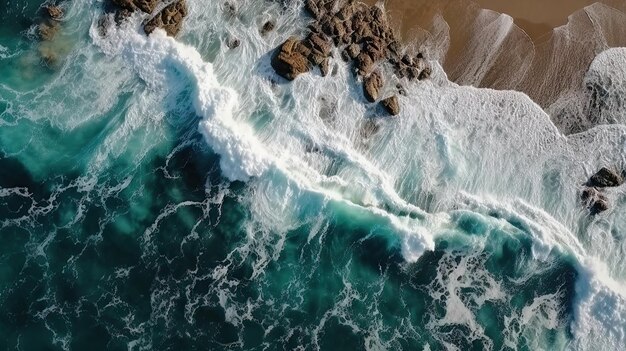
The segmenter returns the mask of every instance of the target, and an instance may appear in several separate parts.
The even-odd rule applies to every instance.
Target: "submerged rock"
[[[381,103],[380,103],[385,110],[386,111],[391,115],[394,116],[398,115],[400,113],[400,109],[398,97],[395,95],[392,96],[387,98],[381,101]]]
[[[588,182],[589,186],[602,188],[607,187],[614,187],[622,185],[624,182],[624,177],[620,174],[603,166],[596,174],[592,175]]]
[[[298,75],[310,71],[310,65],[306,54],[307,49],[296,37],[291,37],[282,44],[275,55],[272,59],[271,64],[275,71],[281,76],[289,80],[295,79]]]

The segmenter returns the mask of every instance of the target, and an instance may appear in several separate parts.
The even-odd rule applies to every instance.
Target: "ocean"
[[[300,1],[238,0],[234,17],[223,1],[187,0],[189,13],[176,39],[158,30],[147,37],[140,25],[145,16],[136,13],[117,27],[103,1],[74,0],[61,3],[64,13],[53,39],[41,41],[37,34],[41,1],[13,0],[0,3],[0,350],[625,350],[626,346],[626,191],[624,185],[604,190],[610,209],[595,215],[579,199],[585,183],[600,167],[626,168],[626,48],[611,48],[598,53],[579,87],[546,109],[521,92],[466,86],[450,81],[442,65],[432,58],[432,79],[404,83],[400,116],[388,117],[374,104],[365,103],[358,79],[335,47],[330,76],[314,70],[289,82],[277,76],[270,63],[273,50],[292,35],[303,36],[308,23]],[[275,21],[275,29],[264,35],[259,30],[267,20]],[[232,37],[241,40],[238,48],[227,47]],[[386,85],[382,94],[391,94],[394,84]],[[549,113],[559,111],[557,124]]]

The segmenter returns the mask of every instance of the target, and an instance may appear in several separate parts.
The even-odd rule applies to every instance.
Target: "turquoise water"
[[[66,14],[60,32],[51,43],[41,43],[31,33],[39,4],[20,0],[0,5],[0,348],[24,350],[216,350],[220,349],[427,350],[539,350],[586,349],[599,339],[608,350],[624,344],[623,263],[620,257],[623,245],[621,203],[607,216],[595,220],[577,207],[574,163],[598,160],[594,153],[585,154],[576,138],[563,138],[538,108],[519,94],[462,89],[439,80],[409,89],[416,100],[406,101],[404,120],[389,121],[373,118],[376,110],[361,103],[348,67],[339,66],[337,76],[323,81],[316,73],[290,84],[280,83],[269,69],[268,52],[290,34],[303,30],[299,2],[244,1],[236,20],[223,19],[220,3],[188,1],[192,12],[178,41],[157,35],[147,39],[136,28],[109,29],[107,37],[100,37],[97,23],[103,12],[100,2],[76,1],[64,3]],[[485,119],[505,116],[487,126],[494,141],[478,137],[485,127],[464,124],[473,107]],[[617,127],[596,132],[609,142],[596,149],[618,148],[625,131]],[[265,39],[252,29],[267,17],[278,18],[278,30]],[[521,110],[534,125],[531,136],[517,134],[515,114]],[[318,118],[321,96],[335,101],[332,120]],[[372,118],[382,130],[365,140],[359,126]],[[498,144],[498,137],[513,148],[519,138],[529,151],[512,154]],[[229,34],[242,38],[242,47],[232,52],[222,45]],[[56,64],[47,64],[41,58],[42,46],[59,55]],[[453,105],[464,99],[484,99],[482,106]],[[609,271],[596,270],[596,257],[602,257]],[[538,161],[534,147],[547,156]],[[586,142],[593,134],[579,136]]]

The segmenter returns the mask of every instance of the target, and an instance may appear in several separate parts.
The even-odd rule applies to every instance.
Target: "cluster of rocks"
[[[323,76],[328,75],[333,44],[341,50],[341,58],[345,61],[352,61],[356,74],[362,79],[364,96],[368,102],[378,101],[385,82],[382,67],[387,64],[399,79],[422,80],[429,78],[431,71],[422,54],[411,55],[403,53],[403,48],[389,24],[383,10],[377,6],[371,6],[352,0],[305,0],[305,10],[315,20],[308,26],[309,32],[307,37],[301,40],[294,37],[287,39],[278,49],[272,60],[272,66],[278,74],[289,80],[293,80],[299,75],[309,71],[318,65]],[[382,100],[380,104],[390,115],[396,115],[400,112],[397,94]],[[402,87],[398,86],[398,93],[402,93]]]
[[[584,205],[589,209],[592,214],[597,214],[606,211],[609,207],[609,203],[604,191],[607,188],[620,186],[625,183],[624,175],[608,168],[601,168],[598,172],[591,176],[587,182],[581,194],[581,199]]]
[[[176,0],[163,7],[165,0],[110,0],[112,4],[116,6],[115,16],[118,23],[122,21],[136,11],[141,11],[147,14],[154,15],[144,23],[144,31],[148,34],[152,33],[157,28],[163,28],[169,36],[175,36],[181,31],[184,18],[188,15],[186,0]],[[161,8],[158,12],[154,11]]]

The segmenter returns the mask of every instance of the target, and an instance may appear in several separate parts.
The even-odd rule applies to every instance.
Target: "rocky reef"
[[[384,12],[379,6],[371,6],[352,0],[305,0],[304,5],[305,12],[314,20],[308,27],[309,33],[303,40],[293,37],[286,40],[276,51],[272,59],[272,66],[279,75],[289,80],[295,79],[298,75],[308,72],[315,66],[319,66],[322,76],[326,76],[329,71],[333,45],[339,49],[343,60],[352,63],[355,73],[362,82],[364,98],[371,103],[378,101],[385,83],[384,72],[392,72],[399,78],[411,81],[428,79],[432,71],[421,53],[413,55],[406,52],[388,22]],[[393,115],[400,114],[400,106],[396,94],[382,99],[380,103],[384,110]],[[397,88],[399,94],[403,91],[401,86]]]
[[[175,36],[180,32],[184,19],[188,14],[186,0],[177,0],[170,3],[164,0],[110,0],[110,2],[115,8],[115,18],[118,23],[122,21],[136,11],[140,11],[144,13],[152,15],[144,24],[144,31],[148,34],[152,33],[157,28],[163,28],[169,36]]]

